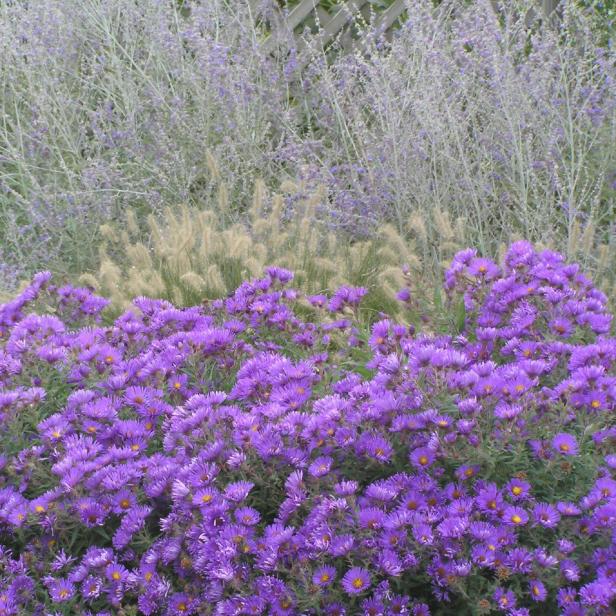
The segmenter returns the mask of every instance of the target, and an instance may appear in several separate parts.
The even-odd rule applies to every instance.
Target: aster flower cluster
[[[537,253],[529,243],[512,244],[501,267],[469,250],[456,255],[444,280],[452,312],[464,311],[461,334],[423,330],[382,317],[367,331],[356,316],[365,289],[342,288],[332,296],[304,297],[291,287],[292,272],[268,267],[263,278],[244,283],[229,298],[182,310],[165,301],[141,298],[112,323],[104,324],[104,301],[83,289],[53,287],[49,274],[39,274],[17,299],[0,307],[0,614],[160,614],[367,615],[479,613],[607,615],[616,597],[616,427],[616,340],[610,337],[606,299],[578,269],[553,252]]]

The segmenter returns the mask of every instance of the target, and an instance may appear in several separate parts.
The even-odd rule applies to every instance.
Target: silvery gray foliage
[[[179,3],[163,1],[33,0],[27,3],[4,3],[0,8],[0,213],[0,277],[5,284],[44,265],[75,272],[93,264],[97,258],[98,224],[120,216],[128,206],[143,215],[182,201],[208,207],[213,192],[205,154],[212,150],[231,189],[229,210],[220,214],[232,222],[242,217],[257,176],[275,188],[285,177],[327,184],[329,197],[319,210],[334,226],[359,235],[369,234],[382,220],[391,220],[403,231],[410,211],[438,209],[468,219],[471,241],[486,251],[515,232],[532,240],[548,238],[564,250],[574,223],[594,221],[607,239],[614,207],[616,103],[614,51],[600,48],[583,12],[567,1],[560,31],[536,22],[531,31],[516,16],[531,0],[509,3],[499,18],[489,0],[477,0],[468,7],[451,0],[434,10],[429,0],[409,1],[408,18],[390,43],[365,26],[365,53],[338,54],[313,46],[298,52],[292,38],[272,56],[263,48],[267,35],[261,24],[271,4],[214,0]],[[309,54],[311,62],[300,75],[301,54]]]

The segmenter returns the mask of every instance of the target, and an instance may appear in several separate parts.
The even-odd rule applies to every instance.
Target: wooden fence
[[[370,0],[347,0],[338,4],[332,12],[328,12],[320,4],[319,0],[302,0],[287,13],[280,9],[279,14],[270,19],[271,33],[266,43],[266,50],[273,52],[292,35],[295,39],[298,51],[305,52],[308,48],[323,49],[336,38],[347,52],[362,41],[354,39],[352,26],[359,19],[367,21],[372,17],[376,18],[373,25],[381,32],[388,34],[405,11],[413,3],[406,0],[395,0],[387,9],[376,12]],[[562,4],[561,0],[536,0],[536,9],[530,9],[524,17],[528,26],[537,18],[548,16],[553,19],[559,15]],[[305,26],[316,26],[314,36],[308,41],[301,36]],[[298,69],[301,70],[310,60],[301,52]],[[491,0],[492,6],[498,12],[501,0]],[[255,11],[260,0],[250,0],[252,7]]]

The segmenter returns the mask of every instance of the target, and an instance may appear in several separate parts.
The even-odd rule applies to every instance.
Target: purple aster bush
[[[614,411],[616,403],[616,339],[612,338],[605,298],[580,271],[557,254],[520,242],[512,244],[499,266],[469,250],[457,255],[445,275],[446,311],[429,323],[397,324],[385,316],[369,328],[357,319],[362,289],[343,288],[313,307],[292,286],[292,273],[277,269],[242,284],[230,297],[181,310],[167,301],[137,297],[130,309],[111,322],[104,312],[105,301],[81,289],[54,286],[49,274],[39,274],[16,299],[0,307],[0,612],[5,614],[284,615],[351,614],[582,614],[608,616],[616,598],[616,491]],[[552,326],[562,318],[571,324],[565,334]]]

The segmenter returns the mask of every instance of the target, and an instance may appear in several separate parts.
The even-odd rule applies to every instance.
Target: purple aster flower
[[[476,564],[481,567],[492,567],[495,561],[495,551],[485,546],[478,545],[473,547],[471,553],[472,561]]]
[[[480,467],[479,465],[462,465],[455,471],[455,475],[458,479],[462,480],[466,480],[470,479],[474,477],[479,473]]]
[[[450,538],[458,538],[462,536],[467,529],[469,524],[469,521],[467,517],[451,517],[444,520],[436,526],[437,533],[443,537]]]
[[[54,602],[65,602],[71,600],[75,593],[75,588],[74,584],[67,580],[59,578],[54,578],[50,577],[45,579],[45,581],[51,597]]]
[[[576,601],[577,595],[577,590],[571,587],[566,587],[559,590],[557,594],[557,599],[558,605],[562,608],[572,604]]]
[[[340,312],[345,306],[356,307],[367,293],[367,288],[359,287],[341,286],[334,294],[328,304],[328,309],[332,312]]]
[[[171,616],[189,616],[195,613],[196,604],[195,600],[190,598],[186,593],[176,593],[169,598],[166,615]]]
[[[576,516],[581,514],[581,510],[578,506],[573,503],[569,502],[558,502],[556,505],[557,510],[564,516]]]
[[[251,507],[242,507],[235,510],[235,518],[237,521],[239,523],[246,526],[253,526],[257,524],[260,519],[260,515],[258,511]]]
[[[422,545],[433,545],[434,539],[432,528],[429,524],[421,523],[412,527],[413,536],[418,543]]]
[[[342,580],[342,586],[347,594],[358,594],[368,589],[371,583],[371,579],[367,570],[359,567],[354,567],[345,574]]]
[[[513,419],[521,414],[524,410],[522,406],[518,404],[511,404],[501,401],[495,406],[494,410],[494,414],[497,418],[502,419],[508,420]]]
[[[382,527],[385,519],[385,514],[381,509],[374,507],[368,507],[370,508],[360,509],[358,513],[358,520],[360,528],[364,528],[377,529]]]
[[[562,517],[556,508],[548,504],[542,503],[538,503],[533,510],[533,519],[535,523],[546,528],[555,528]]]
[[[374,458],[380,462],[386,462],[390,461],[394,451],[390,442],[382,436],[376,435],[371,435],[366,442],[363,443],[363,447],[368,455],[373,458]]]
[[[548,553],[545,549],[541,548],[535,548],[533,555],[536,563],[542,567],[549,568],[554,566],[558,564],[558,558]]]
[[[419,468],[426,468],[430,466],[434,461],[435,457],[434,451],[427,447],[421,447],[413,450],[410,456],[410,460],[413,465]]]
[[[493,262],[487,259],[478,257],[472,259],[467,269],[469,275],[487,280],[492,279],[498,276],[500,272],[500,268]]]
[[[116,584],[120,584],[124,582],[128,579],[129,572],[125,567],[117,563],[110,563],[105,569],[105,575],[107,579]]]
[[[423,603],[418,603],[413,606],[412,612],[413,616],[430,616],[431,612],[427,604]],[[393,613],[398,613],[402,614],[407,613],[402,611],[403,607],[396,612]],[[392,610],[394,606],[394,600],[392,600]],[[408,598],[406,598],[406,603],[408,603]]]
[[[493,513],[498,511],[503,504],[503,499],[498,488],[495,484],[485,484],[485,486],[478,492],[476,500],[478,508],[487,513]]]
[[[580,578],[580,572],[579,567],[576,562],[570,559],[564,559],[560,564],[560,568],[563,575],[569,582],[577,582]]]
[[[322,294],[318,295],[311,295],[306,298],[313,306],[321,308],[327,304],[328,300],[327,296]]]
[[[513,526],[523,526],[528,522],[529,516],[525,509],[518,507],[512,506],[505,508],[503,520],[506,524]]]
[[[377,560],[377,563],[379,567],[385,574],[396,577],[403,573],[403,564],[397,554],[392,550],[386,549],[379,553]]]
[[[607,454],[604,459],[607,465],[612,469],[616,469],[616,454]]]
[[[354,535],[349,534],[343,534],[334,537],[328,550],[332,555],[337,557],[344,556],[350,553],[353,548],[355,541]]]
[[[285,284],[293,280],[294,274],[290,271],[281,267],[269,266],[265,270],[269,277],[274,280],[278,280],[280,283]]]
[[[533,562],[533,558],[530,552],[524,548],[520,547],[514,547],[506,556],[505,561],[508,567],[512,572],[519,573],[527,573],[531,570]]]
[[[406,303],[410,302],[411,298],[411,294],[409,289],[407,288],[403,288],[397,292],[396,297],[400,302]]]
[[[334,490],[337,494],[342,496],[354,494],[359,488],[359,484],[355,481],[351,481],[345,480],[335,484]]]
[[[145,520],[151,511],[151,508],[146,506],[136,506],[135,508],[124,515],[119,527],[114,534],[112,541],[115,549],[123,549],[129,544],[132,538],[145,524]]]
[[[550,330],[557,335],[565,338],[569,336],[573,331],[574,327],[570,320],[562,317],[558,317],[549,322],[549,326]]]
[[[601,580],[597,580],[581,587],[579,593],[581,603],[585,606],[607,608],[611,605],[613,606],[612,601],[616,596],[616,586],[605,581]]]
[[[531,599],[532,597],[533,601],[540,602],[545,601],[547,595],[547,591],[543,583],[539,580],[531,580],[529,584]]]
[[[81,591],[82,595],[89,599],[93,599],[97,598],[100,594],[102,590],[103,586],[103,581],[98,576],[90,575],[81,583]]]
[[[248,495],[250,491],[254,486],[253,482],[245,481],[237,481],[226,486],[224,493],[225,498],[236,502],[240,502],[244,500]]]
[[[333,602],[328,605],[325,609],[325,616],[346,616],[347,612],[343,604],[338,602]]]
[[[558,550],[564,554],[569,554],[575,550],[575,544],[571,541],[567,539],[559,539],[557,543]]]
[[[335,567],[331,566],[323,566],[316,569],[313,574],[312,578],[312,582],[317,586],[327,586],[331,584],[336,578],[336,571]]]
[[[528,496],[531,486],[528,482],[517,478],[514,478],[507,483],[506,488],[509,495],[516,500],[523,500]]]
[[[333,459],[328,456],[322,456],[315,459],[313,463],[309,466],[308,470],[309,474],[315,477],[321,477],[329,473],[333,464]]]
[[[616,498],[616,480],[607,477],[603,477],[598,479],[595,483],[595,488],[602,498]]]
[[[362,610],[362,614],[366,616],[384,616],[385,612],[385,608],[383,602],[377,598],[370,598],[363,601],[361,605]]]
[[[501,588],[497,588],[493,595],[493,599],[502,610],[508,611],[516,607],[516,599],[515,594],[511,591],[507,591]]]
[[[552,448],[559,453],[565,455],[578,455],[578,445],[574,436],[566,433],[558,433],[552,440]]]

